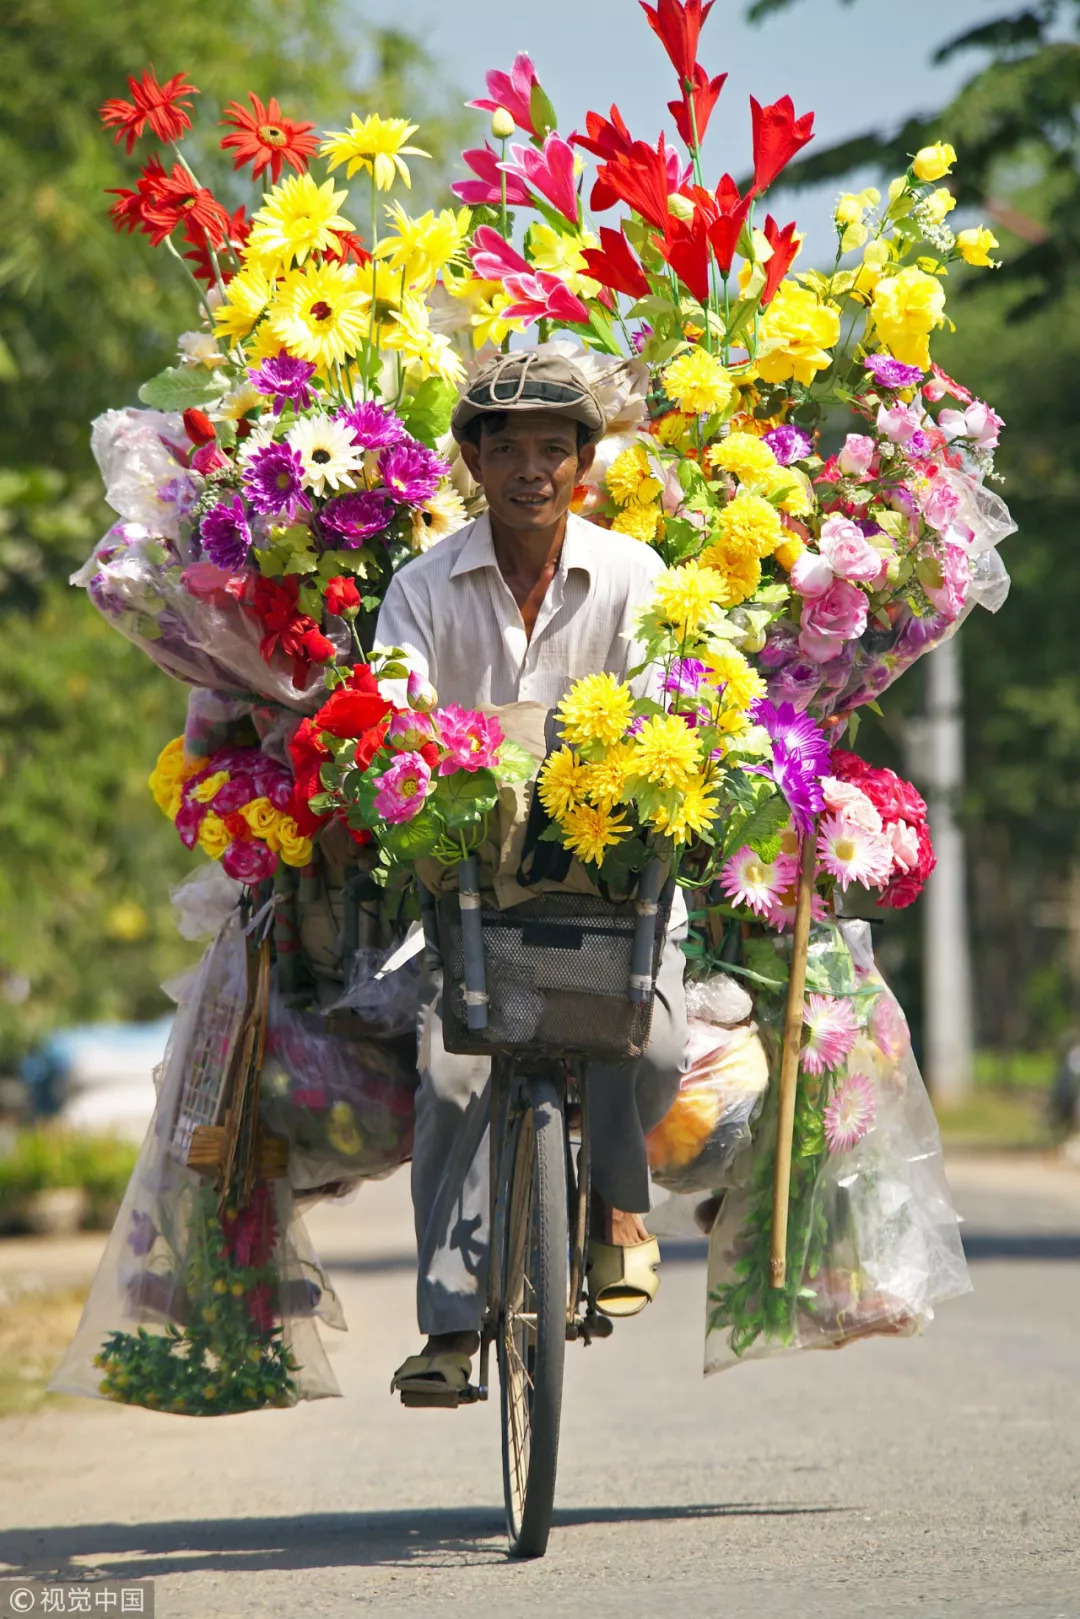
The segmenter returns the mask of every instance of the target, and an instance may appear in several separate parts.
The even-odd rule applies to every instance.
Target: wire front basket
[[[643,894],[635,900],[613,904],[598,897],[567,892],[549,892],[504,911],[482,901],[463,862],[460,892],[442,895],[436,902],[438,946],[443,966],[443,1038],[447,1051],[466,1054],[521,1051],[540,1056],[584,1055],[607,1061],[642,1056],[649,1038],[655,984],[670,906],[656,898],[656,886],[642,881]]]

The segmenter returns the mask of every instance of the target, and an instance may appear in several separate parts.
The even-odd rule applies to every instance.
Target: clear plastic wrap
[[[838,1347],[866,1336],[916,1334],[932,1319],[935,1305],[968,1291],[971,1285],[944,1169],[936,1120],[912,1053],[904,1014],[874,965],[867,922],[815,925],[808,982],[813,988],[851,1000],[858,1028],[850,1053],[829,1077],[800,1073],[796,1107],[796,1150],[793,1156],[786,1281],[782,1288],[769,1287],[769,1247],[778,1086],[772,1083],[752,1142],[731,1169],[731,1183],[710,1238],[705,1371],[719,1371],[747,1359],[802,1349]],[[773,1073],[778,1073],[784,995],[758,996],[757,1013],[767,1034]]]
[[[769,1064],[755,1025],[727,1029],[689,1017],[687,1051],[691,1065],[682,1078],[678,1094],[670,1110],[645,1137],[651,1180],[673,1194],[708,1193],[723,1185],[725,1171],[738,1150],[750,1139],[750,1125],[762,1104],[769,1077]]]
[[[240,1029],[245,1001],[245,943],[235,916],[227,922],[199,965],[180,987],[181,1001],[162,1069],[155,1113],[92,1287],[78,1330],[50,1385],[53,1391],[98,1397],[184,1415],[216,1415],[340,1394],[314,1324],[317,1315],[333,1327],[345,1327],[340,1303],[312,1252],[286,1179],[259,1179],[249,1205],[218,1212],[218,1195],[211,1183],[186,1165],[187,1151],[195,1125],[216,1122],[221,1080]]]

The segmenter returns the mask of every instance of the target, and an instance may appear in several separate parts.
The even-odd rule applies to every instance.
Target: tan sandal
[[[472,1358],[467,1354],[446,1352],[433,1355],[411,1355],[394,1373],[390,1391],[399,1393],[403,1404],[409,1406],[431,1406],[455,1408],[468,1393]]]
[[[605,1243],[595,1239],[590,1240],[587,1274],[589,1293],[595,1309],[606,1316],[620,1318],[632,1316],[644,1309],[655,1297],[660,1285],[657,1269],[661,1259],[659,1244],[654,1237],[645,1242],[624,1246]]]

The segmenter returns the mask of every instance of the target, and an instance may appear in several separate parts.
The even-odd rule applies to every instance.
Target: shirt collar
[[[450,572],[450,578],[488,567],[497,567],[489,516],[486,510],[474,520]],[[592,579],[593,565],[588,530],[592,526],[572,512],[568,516],[560,562],[559,573],[564,576],[573,568],[583,571]]]

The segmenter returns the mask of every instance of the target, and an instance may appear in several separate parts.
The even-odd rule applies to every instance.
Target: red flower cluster
[[[299,581],[295,575],[274,581],[261,575],[254,579],[250,594],[244,599],[261,621],[265,631],[259,646],[261,654],[268,662],[278,647],[293,660],[293,682],[301,688],[307,683],[312,665],[330,662],[336,655],[336,649],[311,617],[301,612],[298,607]]]
[[[370,666],[357,663],[344,683],[335,690],[313,718],[304,718],[288,745],[295,777],[294,792],[290,812],[301,834],[313,837],[331,818],[311,811],[309,800],[322,791],[321,766],[333,756],[323,739],[324,733],[342,740],[355,739],[354,762],[358,770],[366,770],[385,739],[395,706],[381,696]],[[359,844],[370,842],[370,832],[347,829]]]
[[[251,1202],[242,1210],[225,1212],[221,1217],[221,1225],[229,1258],[236,1267],[258,1269],[266,1265],[272,1257],[278,1238],[278,1229],[272,1193],[269,1182],[261,1181],[255,1186]]]
[[[914,830],[918,843],[917,860],[911,868],[894,876],[877,902],[889,908],[906,908],[918,897],[936,863],[927,820],[928,813],[926,803],[914,786],[889,769],[872,766],[854,753],[834,748],[830,754],[830,767],[833,775],[858,787],[877,809],[886,828],[901,821]]]
[[[186,82],[183,72],[176,74],[162,87],[157,80],[152,65],[143,72],[141,80],[129,77],[128,82],[133,100],[108,99],[99,111],[104,128],[116,128],[115,141],[125,140],[129,155],[148,124],[153,135],[162,142],[176,142],[191,127],[190,102],[184,98],[199,93],[196,87]]]
[[[187,168],[177,161],[168,174],[157,157],[153,157],[142,171],[135,192],[114,187],[109,193],[119,198],[110,208],[110,216],[117,230],[133,233],[138,228],[148,236],[153,246],[158,246],[180,226],[184,226],[186,239],[195,246],[208,242],[216,249],[222,248],[231,222],[228,213],[207,188],[199,186]]]

